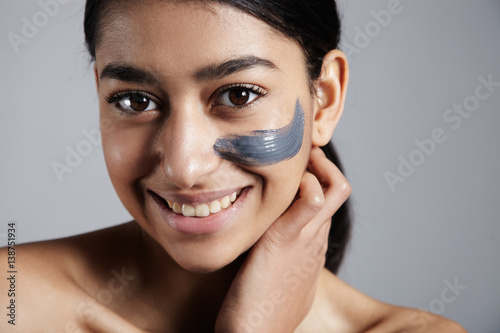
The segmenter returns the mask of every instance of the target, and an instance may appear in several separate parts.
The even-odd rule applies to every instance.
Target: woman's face
[[[100,105],[100,117],[104,154],[111,180],[124,206],[142,227],[175,261],[188,270],[206,272],[215,270],[228,264],[253,245],[292,202],[307,164],[311,147],[312,119],[315,103],[311,94],[302,50],[297,43],[282,36],[263,22],[243,12],[228,6],[217,4],[204,5],[196,1],[187,3],[150,1],[139,4],[132,2],[114,9],[103,18],[102,35],[96,51],[96,72]],[[251,135],[254,130],[280,129],[293,122],[297,99],[305,113],[305,126],[300,151],[290,158],[267,165],[244,165],[221,158],[214,150],[216,140],[232,135]],[[190,217],[194,213],[210,216]]]

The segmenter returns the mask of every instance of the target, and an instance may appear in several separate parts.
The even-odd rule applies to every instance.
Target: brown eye
[[[141,94],[137,93],[130,93],[127,97],[123,99],[119,103],[123,108],[128,110],[131,109],[136,112],[145,111],[151,103],[151,101],[145,96]]]
[[[248,90],[240,88],[234,88],[236,89],[232,89],[229,91],[229,95],[228,97],[231,103],[238,106],[245,105],[248,101],[250,97],[250,93]]]
[[[128,103],[131,108],[136,111],[144,111],[148,107],[150,103],[148,99],[145,97],[135,93],[131,94]]]
[[[111,104],[115,104],[119,108],[127,112],[135,112],[137,113],[157,109],[158,105],[146,94],[141,92],[123,92],[125,93],[120,93],[110,98],[106,98],[106,101]]]
[[[222,91],[215,101],[217,105],[222,105],[232,107],[239,107],[247,105],[251,103],[258,98],[266,95],[268,93],[263,89],[254,85],[244,85],[240,86],[238,85],[236,86],[231,86]]]

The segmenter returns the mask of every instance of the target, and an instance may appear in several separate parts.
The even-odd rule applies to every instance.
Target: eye
[[[268,94],[265,90],[255,85],[238,84],[227,87],[223,87],[219,95],[215,101],[215,105],[222,105],[232,107],[240,107],[245,106],[253,102],[257,99]]]
[[[158,105],[147,94],[143,92],[138,92],[130,91],[126,92],[118,93],[111,97],[106,99],[107,102],[111,104],[115,104],[117,107],[126,112],[142,112],[157,109]]]

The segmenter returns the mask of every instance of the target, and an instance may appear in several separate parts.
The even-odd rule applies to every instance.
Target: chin
[[[188,260],[182,260],[178,261],[176,260],[177,264],[187,271],[197,274],[207,274],[215,272],[229,265],[234,262],[236,258],[212,258],[206,259],[198,257],[199,258]]]
[[[177,251],[181,248],[177,248],[175,252],[169,254],[174,261],[181,267],[187,271],[198,274],[207,274],[215,272],[233,264],[238,264],[242,262],[246,256],[247,248],[230,247],[226,246],[218,247],[216,245],[208,246],[206,245],[201,247],[192,248],[188,251],[185,247],[183,251]]]
[[[203,275],[213,273],[226,266],[217,266],[197,265],[192,265],[186,266],[182,265],[183,268],[187,271],[192,273],[197,274]]]

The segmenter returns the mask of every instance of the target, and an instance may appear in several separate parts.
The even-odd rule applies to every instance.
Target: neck
[[[244,254],[230,264],[214,272],[204,274],[194,273],[186,270],[177,264],[159,244],[141,229],[140,234],[140,253],[137,257],[136,269],[140,284],[136,294],[144,308],[157,314],[155,317],[161,318],[161,323],[154,324],[154,326],[169,327],[174,331],[200,331],[200,325],[210,331],[215,327],[215,320],[229,288],[244,259]]]

